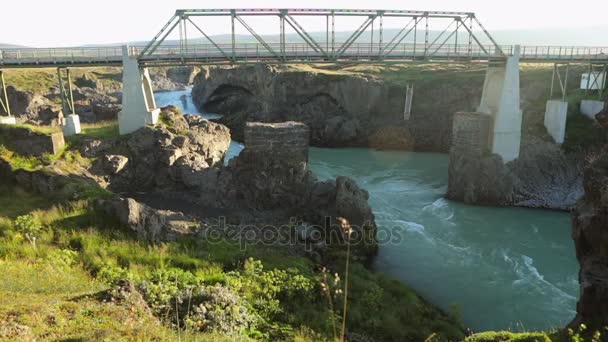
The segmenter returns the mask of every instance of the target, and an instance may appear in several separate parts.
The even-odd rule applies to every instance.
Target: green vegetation
[[[317,341],[334,340],[333,325],[340,325],[342,298],[337,290],[341,288],[340,275],[320,271],[309,259],[295,255],[285,248],[279,247],[248,246],[245,250],[235,243],[223,242],[211,243],[203,239],[189,239],[154,245],[138,241],[135,234],[95,208],[91,200],[50,199],[29,193],[15,185],[1,184],[0,189],[0,261],[3,271],[0,287],[0,338],[22,339],[29,337],[60,339],[207,339],[219,337],[225,340],[243,339]],[[433,334],[457,341],[464,336],[455,321],[439,312],[401,284],[369,271],[356,262],[352,268],[349,297],[348,324],[350,331],[374,337],[378,340],[423,340]],[[128,302],[120,288],[115,286],[120,279],[129,279],[140,292],[145,303]],[[329,305],[322,283],[334,292]],[[25,234],[36,234],[36,247],[27,241]]]
[[[465,339],[465,342],[551,342],[596,342],[605,341],[605,336],[608,335],[608,327],[603,329],[602,331],[589,329],[583,324],[576,330],[571,329],[547,332],[528,332],[516,333],[507,331],[495,332],[485,332],[473,335]]]
[[[603,129],[595,124],[594,120],[591,119],[579,113],[579,114],[569,116],[567,119],[566,128],[566,135],[563,147],[566,151],[574,151],[586,150],[594,146],[600,146],[607,142],[607,137]]]
[[[21,90],[35,92],[33,93],[45,94],[49,93],[52,88],[58,88],[57,70],[53,68],[40,68],[38,69],[12,69],[5,71],[5,79],[7,85],[11,85]],[[71,69],[73,80],[86,74],[88,77],[101,83],[103,87],[117,87],[121,80],[121,69],[114,67],[80,67]]]

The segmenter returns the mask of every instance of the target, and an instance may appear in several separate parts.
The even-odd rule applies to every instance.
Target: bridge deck
[[[498,54],[494,46],[477,47],[468,45],[456,45],[430,46],[425,50],[424,45],[409,43],[399,44],[390,51],[385,51],[386,47],[379,44],[361,43],[353,44],[339,55],[326,48],[327,53],[317,52],[306,43],[297,43],[285,44],[283,53],[279,43],[269,43],[268,48],[259,43],[236,44],[233,49],[232,44],[201,44],[185,46],[174,46],[162,45],[151,54],[140,57],[140,53],[143,47],[132,47],[129,52],[132,57],[137,57],[142,66],[152,66],[198,64],[263,63],[307,63],[330,62],[407,62],[416,61],[439,62],[480,62],[500,60],[505,58]],[[0,50],[0,68],[7,68],[77,66],[122,66],[122,48],[118,46],[104,47],[60,48],[37,49],[25,48]],[[608,63],[608,47],[521,46],[521,62],[540,63],[566,62],[579,63]],[[500,46],[506,56],[512,55],[513,46]]]

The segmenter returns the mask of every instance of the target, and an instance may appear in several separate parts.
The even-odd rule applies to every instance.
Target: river
[[[517,208],[499,208],[470,206],[442,199],[447,187],[447,155],[428,153],[381,151],[362,148],[324,149],[310,148],[310,167],[320,179],[334,178],[338,175],[350,176],[370,193],[370,202],[375,214],[381,240],[391,236],[390,243],[383,243],[375,263],[376,269],[409,285],[431,302],[447,310],[457,310],[466,325],[476,331],[506,329],[516,331],[544,330],[562,326],[574,317],[578,291],[577,274],[578,270],[573,243],[570,237],[570,215],[563,212]],[[197,113],[187,91],[156,93],[157,104],[161,106],[172,104],[182,108],[188,113]],[[243,146],[233,141],[228,154],[228,159],[238,155]],[[183,94],[187,96],[185,106],[180,98]],[[218,117],[211,114],[201,114],[206,117]]]

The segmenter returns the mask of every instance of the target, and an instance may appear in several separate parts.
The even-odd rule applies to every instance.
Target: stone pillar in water
[[[493,205],[499,205],[507,203],[511,200],[513,190],[512,181],[500,157],[496,154],[492,154],[489,148],[489,143],[492,139],[491,131],[492,125],[492,116],[486,113],[472,112],[459,112],[454,115],[453,121],[452,144],[449,157],[448,180],[448,189],[446,198],[472,204]]]

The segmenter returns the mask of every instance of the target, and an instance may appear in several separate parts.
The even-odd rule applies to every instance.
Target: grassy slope
[[[158,319],[141,313],[141,308],[125,307],[104,302],[95,294],[110,287],[100,274],[104,268],[124,268],[136,279],[158,270],[175,268],[190,272],[210,283],[222,282],[228,270],[234,269],[245,259],[251,257],[262,261],[266,269],[296,269],[301,274],[317,282],[318,278],[310,261],[290,254],[279,248],[251,248],[244,252],[236,245],[227,243],[211,244],[198,240],[152,245],[139,242],[133,235],[99,212],[94,210],[87,201],[65,202],[61,204],[27,192],[15,186],[1,185],[0,190],[0,261],[3,273],[0,285],[0,324],[6,331],[0,331],[0,337],[18,337],[31,336],[56,339],[79,338],[136,339],[169,336],[176,338],[176,331],[158,323]],[[417,336],[416,339],[436,333],[458,336],[459,331],[452,322],[438,315],[435,309],[422,301],[411,291],[398,283],[371,273],[355,263],[351,276],[352,296],[350,319],[353,329],[371,332],[378,328],[381,340],[391,340],[391,336]],[[297,331],[294,336],[304,340],[328,338],[328,310],[322,301],[296,306],[295,311],[287,310],[288,319]],[[30,211],[39,218],[45,228],[34,249],[14,228],[13,219]],[[64,265],[59,256],[67,250],[75,252],[74,261]],[[297,332],[304,323],[307,332],[312,329],[321,335]],[[290,303],[283,303],[287,309]]]
[[[89,191],[74,201],[73,196],[46,198],[28,192],[3,180],[0,184],[0,260],[4,274],[0,284],[0,326],[7,328],[0,332],[0,337],[56,339],[115,339],[122,340],[143,339],[141,334],[147,333],[146,338],[177,339],[182,333],[170,328],[166,318],[132,313],[141,309],[105,303],[95,294],[108,289],[118,277],[126,276],[138,282],[147,279],[156,272],[184,272],[206,284],[225,283],[230,271],[239,270],[248,258],[260,260],[266,270],[292,270],[313,284],[314,291],[303,299],[278,297],[261,306],[271,305],[277,299],[284,314],[267,316],[261,330],[267,336],[285,336],[299,340],[331,340],[330,310],[319,289],[322,275],[311,261],[280,247],[250,246],[244,251],[238,244],[228,242],[212,243],[199,239],[152,245],[138,241],[132,232],[95,209],[89,196],[98,197],[100,192]],[[351,291],[349,297],[349,326],[356,332],[373,335],[379,340],[419,340],[434,334],[438,336],[463,336],[456,319],[441,313],[400,283],[371,272],[355,262],[351,270]],[[0,157],[10,160],[13,167],[28,169],[56,167],[72,168],[93,162],[79,156],[76,149],[82,137],[69,138],[66,149],[56,156],[37,158],[24,158],[3,147]],[[34,215],[44,227],[34,248],[17,229],[14,222],[17,217],[28,213]],[[117,136],[115,123],[86,126],[85,132],[100,139]],[[242,293],[243,299],[255,307],[261,294],[254,291]],[[264,289],[266,283],[258,283],[272,273],[262,273],[263,277],[246,281]],[[191,338],[210,338],[209,334],[195,334]],[[335,307],[340,308],[341,298],[335,297]]]
[[[56,69],[52,68],[31,69],[11,69],[5,70],[5,80],[7,85],[11,85],[21,90],[30,91],[37,93],[44,94],[48,93],[50,89],[58,87],[58,78]],[[115,84],[121,81],[121,68],[111,67],[79,67],[77,68],[71,68],[72,74],[72,79],[80,77],[87,73],[92,78],[101,82],[105,85]]]
[[[5,69],[4,73],[7,86],[13,86],[20,90],[43,94],[49,93],[51,88],[58,88],[58,81],[57,70],[54,68],[24,68],[22,69]],[[103,88],[117,89],[117,85],[122,82],[122,68],[118,67],[76,67],[70,68],[72,75],[72,80],[81,77],[85,74],[102,85]],[[168,67],[150,68],[151,75],[158,73],[166,73]]]

